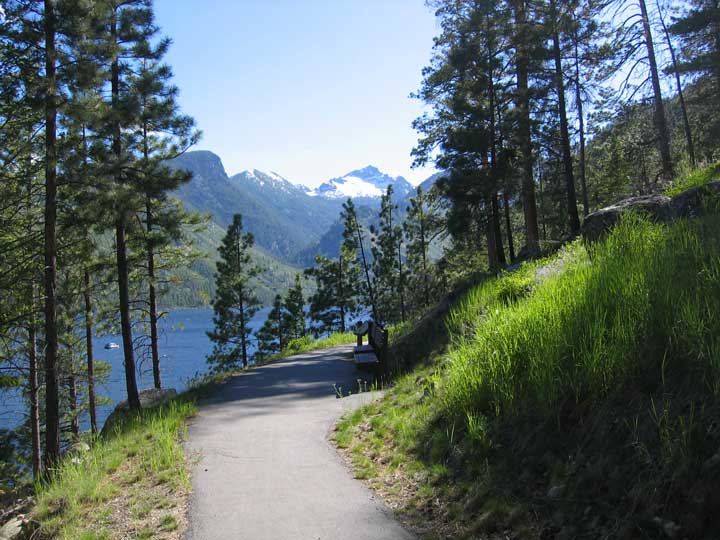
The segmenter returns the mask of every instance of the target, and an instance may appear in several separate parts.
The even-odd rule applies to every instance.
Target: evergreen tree
[[[394,222],[394,213],[398,207],[392,202],[393,188],[390,184],[385,194],[381,197],[380,218],[380,231],[371,230],[375,235],[372,249],[373,257],[373,273],[375,280],[377,300],[383,323],[393,323],[405,320],[405,272],[403,268],[402,247],[403,240],[401,227]]]
[[[249,322],[261,304],[253,293],[250,280],[259,274],[260,269],[253,264],[250,250],[254,243],[253,234],[243,232],[242,216],[235,214],[219,249],[221,260],[217,263],[216,286],[217,291],[213,302],[214,314],[213,320],[215,328],[207,334],[214,343],[213,354],[207,359],[215,371],[231,370],[241,364],[244,369],[248,364],[248,343],[251,332]]]
[[[287,343],[288,337],[288,329],[286,325],[286,315],[284,308],[282,297],[276,294],[272,307],[264,324],[256,333],[257,343],[257,350],[254,356],[256,363],[260,362],[269,357],[282,351]]]
[[[409,276],[408,290],[412,292],[412,305],[417,309],[428,308],[435,297],[436,284],[435,279],[435,273],[429,254],[430,245],[442,234],[442,223],[439,213],[437,191],[436,187],[426,192],[418,185],[415,197],[411,198],[404,224],[404,231],[407,242],[407,264]]]
[[[194,121],[190,117],[179,113],[176,101],[178,89],[169,83],[173,72],[162,60],[171,42],[166,38],[153,47],[149,39],[144,42],[138,59],[139,71],[132,82],[135,95],[140,104],[138,124],[142,134],[140,141],[139,186],[144,195],[144,212],[140,213],[144,226],[142,233],[146,261],[148,314],[150,331],[150,345],[155,389],[161,387],[159,360],[158,333],[158,321],[159,317],[157,304],[158,290],[157,260],[164,250],[172,249],[172,244],[182,238],[187,246],[187,239],[183,234],[183,225],[198,223],[197,218],[185,212],[169,198],[169,193],[191,180],[189,173],[171,168],[166,164],[196,143],[199,138],[199,132],[193,130]],[[158,31],[152,27],[152,19],[147,19],[144,24],[151,27],[144,32],[149,37]],[[191,261],[187,259],[175,263],[186,266]]]
[[[345,268],[341,270],[341,276],[349,278],[340,280],[344,286],[346,282],[353,294],[357,294],[361,291],[365,306],[370,307],[374,321],[380,320],[374,296],[374,289],[370,274],[370,270],[365,251],[363,229],[359,222],[356,209],[351,198],[348,198],[343,207],[340,217],[343,223],[343,242],[341,250],[340,262],[345,264]],[[355,280],[356,275],[358,278],[361,270],[364,274],[364,283],[360,280]],[[350,254],[349,258],[344,262],[343,252]],[[351,294],[349,291],[343,294]]]
[[[305,312],[304,308],[305,304],[300,276],[296,273],[294,285],[288,291],[284,301],[284,326],[289,339],[296,339],[306,336],[306,330]]]
[[[658,151],[660,156],[661,174],[665,181],[673,180],[673,163],[670,147],[670,133],[667,121],[664,104],[650,16],[645,0],[616,0],[617,11],[623,14],[624,22],[617,27],[616,47],[617,53],[613,73],[626,68],[628,73],[624,77],[625,83],[621,93],[631,88],[633,96],[649,83],[653,101],[653,123]],[[648,74],[637,75],[636,70],[640,66],[647,66]],[[635,86],[633,80],[639,81]]]
[[[318,255],[315,260],[315,267],[305,270],[305,275],[315,279],[317,288],[310,300],[310,317],[315,324],[314,331],[316,335],[335,331],[346,332],[349,327],[350,318],[358,312],[357,289],[360,280],[359,269],[356,263],[358,255],[351,248],[343,244],[338,259],[331,259]]]
[[[681,47],[679,58],[672,61],[676,64],[676,71],[697,81],[706,79],[700,99],[705,99],[715,104],[716,110],[720,105],[720,4],[715,0],[691,0],[689,10],[671,24],[668,29],[670,33],[677,37],[680,41]],[[711,138],[716,144],[720,133],[720,123],[716,114],[708,120],[712,123],[707,130]],[[688,148],[692,148],[689,137]]]

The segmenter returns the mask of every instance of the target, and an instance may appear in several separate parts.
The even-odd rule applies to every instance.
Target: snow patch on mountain
[[[393,177],[370,165],[364,168],[352,171],[342,177],[332,179],[317,187],[316,194],[323,197],[332,199],[353,197],[358,198],[378,198],[386,192],[388,186],[392,184],[397,197],[406,195],[412,191],[412,185],[403,177]]]

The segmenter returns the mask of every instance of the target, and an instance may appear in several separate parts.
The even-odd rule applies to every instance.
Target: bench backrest
[[[370,326],[369,331],[369,341],[372,346],[379,355],[383,353],[387,345],[387,332],[378,324],[373,322]]]

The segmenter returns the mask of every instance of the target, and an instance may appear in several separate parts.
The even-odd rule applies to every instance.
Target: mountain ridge
[[[193,269],[197,281],[203,283],[202,289],[208,292],[211,285],[216,250],[229,223],[236,212],[242,215],[245,229],[254,235],[258,258],[265,261],[264,266],[276,268],[265,279],[263,285],[263,299],[271,298],[270,292],[285,293],[291,273],[312,265],[316,254],[336,256],[342,239],[342,226],[339,218],[343,203],[347,197],[334,191],[350,178],[357,178],[374,189],[372,196],[354,197],[360,221],[367,228],[376,222],[381,195],[391,183],[396,189],[394,199],[399,208],[399,218],[403,215],[409,199],[416,190],[404,177],[392,177],[371,164],[334,179],[335,183],[325,189],[325,196],[306,186],[294,183],[278,173],[251,169],[229,176],[220,157],[210,150],[188,151],[171,162],[172,167],[192,172],[194,178],[174,193],[188,209],[210,215],[211,222],[207,232],[199,238],[200,247],[208,256]]]

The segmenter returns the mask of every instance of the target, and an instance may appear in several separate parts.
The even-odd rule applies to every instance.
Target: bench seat
[[[359,352],[361,353],[356,352],[354,355],[354,361],[356,365],[367,365],[374,364],[378,363],[378,359],[375,353],[371,350],[370,352]]]

